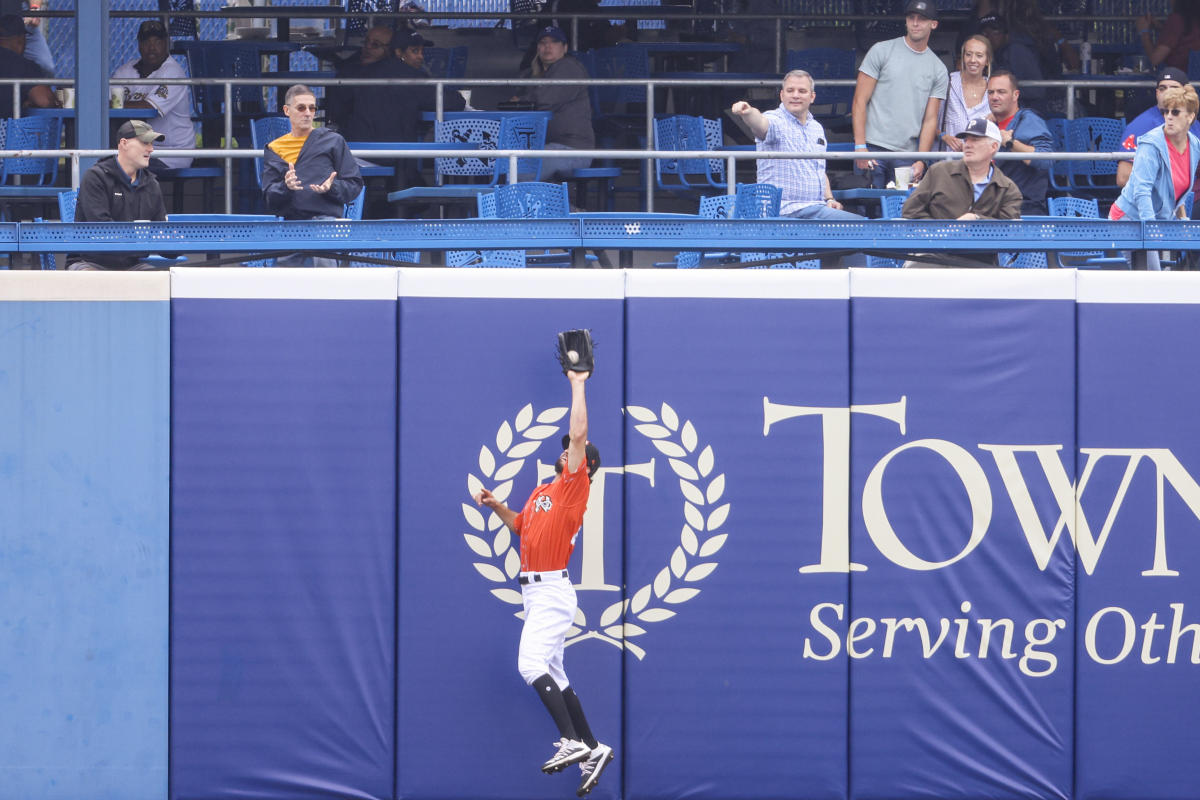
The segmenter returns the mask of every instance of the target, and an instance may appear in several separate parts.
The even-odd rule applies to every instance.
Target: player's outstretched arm
[[[573,473],[585,461],[588,430],[588,424],[585,391],[585,382],[591,373],[570,371],[566,374],[570,383],[572,396],[569,423],[569,442],[567,450],[567,458],[566,473]]]
[[[506,504],[496,499],[490,491],[486,489],[480,489],[482,490],[473,497],[477,505],[485,506],[494,511],[501,520],[511,531],[516,532],[514,522],[518,514],[507,506]]]

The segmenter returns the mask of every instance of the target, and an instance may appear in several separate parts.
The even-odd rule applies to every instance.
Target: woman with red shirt
[[[1110,209],[1109,219],[1164,220],[1184,217],[1183,197],[1192,190],[1197,166],[1200,161],[1200,140],[1188,131],[1200,108],[1200,99],[1192,86],[1186,86],[1168,89],[1163,95],[1164,123],[1138,138],[1130,179]],[[1153,251],[1147,251],[1147,269],[1159,269],[1158,254]]]

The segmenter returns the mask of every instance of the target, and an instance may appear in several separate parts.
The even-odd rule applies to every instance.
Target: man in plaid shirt
[[[757,150],[767,152],[826,152],[827,144],[823,127],[808,111],[816,96],[812,75],[803,70],[792,70],[785,75],[781,86],[779,107],[762,113],[745,101],[737,101],[730,110],[742,118],[756,137]],[[757,181],[778,186],[782,192],[781,215],[803,219],[861,220],[861,216],[845,211],[832,194],[823,159],[760,159],[757,163]]]

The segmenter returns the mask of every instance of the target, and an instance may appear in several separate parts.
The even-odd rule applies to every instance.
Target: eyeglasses
[[[1168,109],[1164,112],[1165,115],[1176,116],[1182,115],[1187,113],[1185,109],[1176,107]]]
[[[314,104],[312,105],[294,105],[290,107],[295,111],[302,112],[310,111],[314,112],[318,110],[317,106]]]
[[[373,48],[384,48],[388,46],[389,42],[387,41],[373,40],[367,39],[364,43],[366,47]]]

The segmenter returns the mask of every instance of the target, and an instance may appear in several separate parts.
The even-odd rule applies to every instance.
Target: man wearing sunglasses
[[[1166,91],[1172,88],[1180,88],[1190,82],[1185,71],[1172,67],[1166,67],[1159,73],[1156,88],[1156,104],[1140,114],[1127,124],[1122,136],[1121,149],[1131,152],[1136,151],[1138,138],[1153,129],[1162,126],[1164,122],[1164,113],[1163,98]],[[1132,160],[1118,162],[1116,177],[1116,186],[1123,187],[1127,184],[1132,168]],[[1191,133],[1200,138],[1200,120],[1196,120],[1189,129]]]
[[[311,89],[300,84],[288,88],[283,109],[291,124],[291,132],[269,143],[264,149],[262,184],[267,208],[287,219],[335,219],[343,216],[344,205],[355,199],[364,185],[358,166],[343,137],[330,129],[315,127],[316,99]]]

